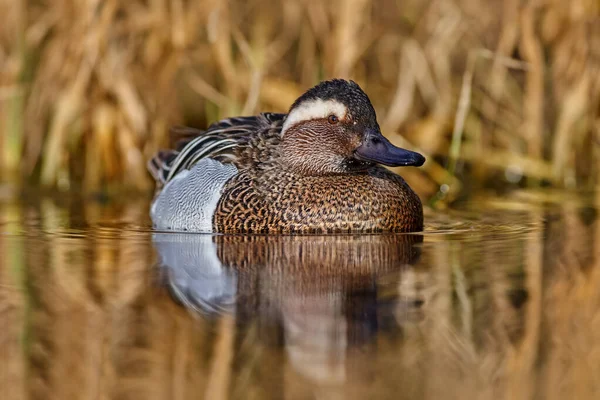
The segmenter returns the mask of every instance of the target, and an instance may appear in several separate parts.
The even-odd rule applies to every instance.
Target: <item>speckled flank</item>
[[[256,170],[245,171],[230,181],[225,188],[214,217],[215,230],[220,232],[307,233],[356,232],[382,232],[386,231],[403,232],[422,230],[423,223],[422,206],[418,197],[400,177],[380,167],[373,167],[367,172],[348,175],[298,176],[283,170],[272,169],[268,175]]]

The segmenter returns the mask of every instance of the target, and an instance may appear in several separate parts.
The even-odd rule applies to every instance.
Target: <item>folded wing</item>
[[[252,152],[244,151],[253,147],[257,137],[268,135],[278,135],[286,114],[272,113],[263,113],[256,116],[230,118],[219,121],[211,125],[204,131],[193,128],[185,127],[173,128],[171,134],[183,138],[177,145],[175,149],[159,151],[148,163],[148,168],[160,188],[163,186],[179,173],[184,170],[188,170],[201,160],[207,158],[211,158],[224,163],[231,163],[235,164],[246,161],[240,159],[241,155],[248,157]]]

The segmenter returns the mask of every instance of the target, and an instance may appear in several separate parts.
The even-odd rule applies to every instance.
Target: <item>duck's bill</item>
[[[419,166],[423,165],[425,161],[425,157],[418,153],[401,148],[395,146],[391,143],[379,132],[370,132],[365,135],[363,142],[355,151],[355,156],[358,160],[381,164],[392,167],[403,166]]]

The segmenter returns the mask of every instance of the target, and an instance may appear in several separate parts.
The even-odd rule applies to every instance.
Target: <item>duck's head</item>
[[[282,127],[282,157],[285,165],[307,175],[313,175],[351,172],[365,169],[375,164],[382,164],[388,166],[421,166],[426,160],[421,154],[394,146],[381,134],[375,111],[368,97],[355,82],[336,79],[322,82],[309,90],[296,100],[291,107]]]

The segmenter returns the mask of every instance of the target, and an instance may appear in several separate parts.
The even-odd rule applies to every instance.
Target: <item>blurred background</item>
[[[595,190],[600,184],[600,0],[288,0],[0,0],[0,393],[3,399],[246,399],[600,399],[600,197]],[[423,152],[428,160],[424,167],[398,170],[427,203],[423,236],[236,237],[218,236],[192,251],[215,247],[206,257],[223,261],[223,268],[198,269],[198,276],[215,278],[210,300],[185,303],[188,266],[164,263],[147,213],[154,186],[145,163],[159,149],[170,145],[169,126],[185,124],[201,128],[220,118],[266,111],[286,111],[298,95],[321,80],[335,77],[355,79],[371,97],[383,132],[394,144]],[[234,311],[214,312],[224,305],[217,279],[223,274],[223,294],[237,296]],[[191,255],[176,243],[166,254]],[[217,315],[202,315],[202,306]]]
[[[297,96],[322,79],[337,77],[355,79],[371,97],[384,133],[397,145],[418,149],[429,157],[425,168],[400,171],[419,194],[433,201],[450,199],[479,187],[546,186],[585,189],[599,185],[600,71],[600,1],[596,0],[383,0],[293,1],[143,0],[0,0],[0,164],[3,181],[63,190],[74,189],[90,192],[128,189],[151,192],[153,184],[145,168],[146,160],[158,149],[169,145],[168,127],[175,124],[202,127],[219,118],[268,111],[286,111]]]

